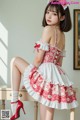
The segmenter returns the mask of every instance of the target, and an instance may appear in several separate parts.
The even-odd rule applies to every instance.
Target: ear
[[[65,15],[63,15],[62,17],[61,15],[60,21],[63,21],[65,19]]]

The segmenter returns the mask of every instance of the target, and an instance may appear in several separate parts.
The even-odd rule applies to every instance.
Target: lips
[[[47,20],[47,22],[51,22],[51,20]]]

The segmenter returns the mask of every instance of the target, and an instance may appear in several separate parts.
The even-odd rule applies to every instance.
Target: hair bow
[[[68,7],[69,3],[65,0],[50,0],[49,4],[50,3],[53,4],[57,3],[55,4],[61,4],[63,6],[64,10]]]

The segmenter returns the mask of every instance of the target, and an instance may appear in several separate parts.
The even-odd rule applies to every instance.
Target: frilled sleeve
[[[49,44],[45,42],[41,41],[37,41],[34,46],[34,49],[38,51],[40,50],[40,49],[45,51],[49,51]]]

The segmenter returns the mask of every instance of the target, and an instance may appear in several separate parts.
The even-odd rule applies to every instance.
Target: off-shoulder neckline
[[[55,48],[61,52],[63,52],[64,49],[62,50],[58,48],[58,47],[54,45],[48,44],[49,46]]]
[[[60,52],[63,52],[64,48],[63,50],[59,49],[56,45],[52,45],[46,42],[40,41],[44,44],[47,44],[51,47],[57,48]]]
[[[64,50],[63,48],[63,50],[59,49],[56,45],[52,45],[46,42],[40,41],[36,41],[39,42],[43,42],[41,43],[46,44],[50,47],[51,47],[55,48],[61,52],[65,51]]]

